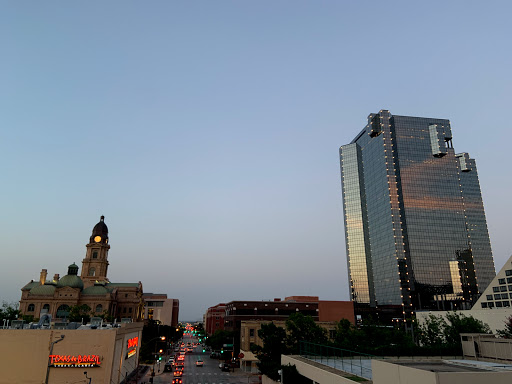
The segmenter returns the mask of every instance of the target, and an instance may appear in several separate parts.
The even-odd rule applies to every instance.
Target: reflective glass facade
[[[395,116],[382,109],[378,114],[370,114],[366,126],[351,143],[340,147],[340,158],[347,257],[352,299],[356,302],[371,305],[402,305],[404,310],[465,308],[475,301],[495,276],[494,265],[475,163],[467,153],[454,154],[450,121],[443,119]]]

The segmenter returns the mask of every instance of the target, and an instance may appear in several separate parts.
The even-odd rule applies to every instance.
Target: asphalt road
[[[258,383],[258,377],[241,372],[238,368],[235,372],[223,372],[219,367],[220,360],[209,358],[209,352],[202,353],[202,347],[196,347],[192,353],[187,353],[185,357],[185,361],[182,379],[184,384],[249,384]],[[154,384],[171,384],[174,377],[172,372],[166,372],[158,374],[154,377]],[[198,359],[203,360],[203,367],[195,366]]]

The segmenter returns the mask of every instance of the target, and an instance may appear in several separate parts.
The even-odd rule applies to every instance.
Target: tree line
[[[379,323],[370,317],[364,320],[361,324],[355,325],[346,319],[339,320],[330,340],[325,329],[316,324],[312,317],[297,313],[290,316],[286,322],[285,328],[279,327],[272,322],[261,325],[258,335],[263,342],[263,346],[251,345],[251,350],[259,360],[258,367],[260,372],[277,381],[280,377],[278,370],[283,369],[286,377],[292,378],[293,383],[311,383],[311,381],[299,375],[294,366],[281,367],[281,355],[300,354],[300,342],[309,342],[363,354],[383,356],[459,356],[463,353],[459,333],[491,333],[489,326],[481,321],[458,312],[447,313],[445,318],[431,314],[422,325],[418,326],[416,321],[412,322],[412,332],[405,332],[403,325],[387,326]],[[498,333],[505,337],[512,337],[512,316],[506,324],[506,329]]]

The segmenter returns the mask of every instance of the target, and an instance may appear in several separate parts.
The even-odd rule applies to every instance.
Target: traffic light
[[[204,354],[206,351],[204,347],[202,351]]]
[[[162,360],[162,356],[159,356],[158,360],[161,361]]]
[[[224,353],[224,349],[222,347],[221,349],[221,353],[223,354]]]

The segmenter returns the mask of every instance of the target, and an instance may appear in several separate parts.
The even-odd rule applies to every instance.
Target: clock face
[[[100,236],[96,236],[94,239],[95,242],[100,242],[101,241],[101,237]]]

